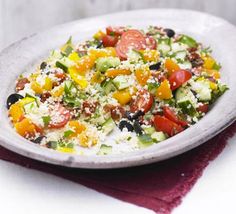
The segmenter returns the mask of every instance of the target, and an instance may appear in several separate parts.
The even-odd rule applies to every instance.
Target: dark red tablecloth
[[[171,159],[159,163],[138,167],[122,169],[106,170],[89,170],[65,168],[44,163],[21,156],[10,151],[0,146],[0,159],[8,161],[30,168],[53,174],[81,184],[121,200],[154,210],[158,213],[167,214],[171,212],[176,206],[180,204],[182,199],[191,189],[201,175],[204,169],[209,163],[209,161],[214,160],[223,149],[227,143],[227,139],[233,135],[236,131],[236,122],[221,133],[206,143],[191,151]]]

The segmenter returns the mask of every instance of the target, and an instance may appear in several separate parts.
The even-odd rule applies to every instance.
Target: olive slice
[[[135,120],[133,124],[134,131],[139,135],[142,135],[143,134],[143,130],[139,122],[140,121]]]
[[[164,32],[166,32],[167,36],[170,38],[174,36],[175,35],[175,31],[171,29],[164,29]]]
[[[11,94],[7,99],[7,109],[9,109],[11,105],[15,103],[21,99],[24,98],[22,95],[15,93],[13,94]]]
[[[31,141],[36,144],[40,144],[44,137],[45,139],[45,136],[44,136],[40,136],[35,139]]]
[[[47,67],[47,63],[43,61],[40,65],[40,70],[42,70],[46,68]]]
[[[161,62],[158,62],[158,63],[150,65],[149,68],[151,70],[159,70],[161,65]]]
[[[138,119],[139,117],[144,115],[144,112],[140,110],[136,111],[138,112],[132,113],[128,111],[127,110],[125,114],[127,118],[127,119],[131,121]]]
[[[133,126],[129,121],[125,120],[121,120],[119,124],[119,126],[118,126],[121,131],[125,128],[127,128],[128,131],[131,132],[134,130]]]

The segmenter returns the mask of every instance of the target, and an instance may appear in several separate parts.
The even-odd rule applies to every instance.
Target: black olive
[[[128,131],[131,132],[135,129],[134,128],[132,124],[128,121],[124,120],[121,120],[119,124],[119,128],[121,131],[125,128],[127,128]]]
[[[131,121],[138,119],[139,117],[144,115],[144,112],[140,110],[136,111],[138,112],[133,113],[126,111],[125,114],[127,119]]]
[[[151,70],[159,70],[161,65],[161,62],[159,62],[157,63],[149,66],[150,71]]]
[[[11,105],[15,103],[19,100],[25,97],[22,96],[22,95],[14,93],[15,94],[11,94],[7,99],[7,109],[9,109]]]
[[[143,130],[138,120],[135,120],[133,124],[134,131],[139,135],[142,135],[143,134]]]
[[[102,41],[99,41],[96,47],[97,48],[101,48],[103,45]]]
[[[46,147],[49,148],[56,149],[57,147],[57,142],[55,141],[50,141],[46,143]]]
[[[45,136],[44,136],[40,136],[35,139],[31,141],[36,144],[40,144],[44,137],[45,139]]]
[[[41,71],[42,70],[46,68],[47,64],[46,62],[42,62],[40,66]]]
[[[174,36],[175,35],[175,31],[171,29],[164,29],[164,32],[166,32],[167,36],[170,38]]]

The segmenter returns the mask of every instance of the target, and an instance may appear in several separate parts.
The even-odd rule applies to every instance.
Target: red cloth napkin
[[[151,209],[161,214],[169,214],[176,206],[180,204],[182,199],[195,183],[211,160],[215,159],[225,146],[228,138],[232,136],[236,131],[236,123],[235,123],[215,137],[199,147],[179,156],[159,163],[143,166],[123,169],[105,170],[89,170],[65,168],[44,163],[21,156],[2,147],[0,147],[0,159],[8,161],[27,167],[56,175],[84,185],[106,194],[127,202]]]

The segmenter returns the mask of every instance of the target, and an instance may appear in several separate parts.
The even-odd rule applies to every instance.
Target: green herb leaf
[[[70,36],[66,43],[67,44],[72,44],[72,36]]]
[[[75,132],[71,130],[68,130],[64,132],[64,137],[66,138],[70,136],[70,135],[75,133]]]
[[[49,122],[50,124],[51,118],[50,116],[49,116],[43,116],[42,118],[45,126],[48,126]]]
[[[148,88],[148,91],[152,93],[153,94],[157,93],[156,92],[157,87],[158,88],[160,84],[157,82],[152,82],[154,83],[151,82],[147,84]]]
[[[220,70],[222,66],[220,64],[214,63],[213,67],[211,68],[218,71]]]
[[[197,43],[192,37],[184,35],[182,35],[182,36],[179,40],[179,42],[183,43],[189,46],[190,47],[197,47]]]
[[[79,101],[78,98],[69,97],[67,96],[63,96],[63,102],[67,105],[71,107],[80,107],[81,105],[80,99]]]

